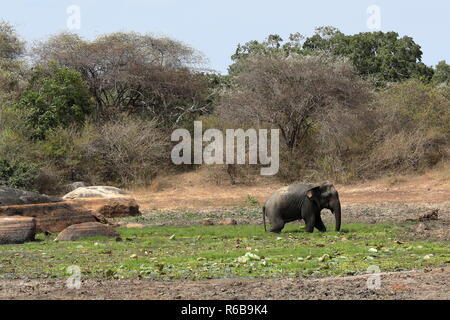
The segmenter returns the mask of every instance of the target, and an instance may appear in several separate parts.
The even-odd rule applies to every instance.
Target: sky
[[[450,61],[450,0],[429,0],[425,1],[407,0],[312,0],[308,1],[292,0],[221,0],[88,0],[2,0],[0,6],[0,20],[5,20],[13,24],[23,39],[31,43],[37,40],[44,40],[51,35],[66,31],[78,33],[87,40],[91,40],[99,35],[116,31],[132,31],[170,37],[188,44],[203,53],[208,61],[208,67],[218,72],[225,74],[237,45],[252,40],[264,40],[268,34],[278,34],[287,39],[290,33],[298,32],[306,36],[312,35],[317,26],[334,26],[346,34],[373,31],[397,31],[400,36],[409,35],[422,47],[423,54],[422,61],[428,65],[435,65],[442,60]]]

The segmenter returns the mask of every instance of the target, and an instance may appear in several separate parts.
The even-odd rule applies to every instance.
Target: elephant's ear
[[[306,192],[306,195],[309,199],[316,198],[320,197],[321,192],[320,190],[320,186],[316,186],[310,189]]]

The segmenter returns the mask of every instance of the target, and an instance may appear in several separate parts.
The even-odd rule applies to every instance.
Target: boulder
[[[106,186],[93,186],[89,187],[80,187],[69,193],[64,196],[63,199],[69,199],[90,198],[112,198],[123,197],[128,195],[128,193],[120,189],[114,187]]]
[[[110,223],[103,215],[99,213],[94,211],[93,213],[92,211],[92,214],[96,220],[96,221],[101,223],[104,224],[110,224]]]
[[[108,225],[103,224],[96,222],[87,222],[89,223],[84,223],[72,225],[63,230],[57,237],[56,240],[61,241],[72,241],[77,240],[81,238],[94,237],[112,237],[116,238],[119,237],[119,233],[112,227]]]
[[[107,203],[103,205],[97,210],[100,214],[107,218],[121,217],[138,216],[142,214],[139,210],[139,206],[134,199],[128,199],[111,199],[106,202]]]
[[[227,218],[223,220],[218,224],[221,225],[237,225],[237,221],[235,219],[229,218]]]
[[[49,233],[59,232],[71,225],[87,222],[96,222],[97,220],[93,215],[93,211],[85,209],[83,206],[61,202],[56,203],[36,204],[24,205],[4,206],[0,206],[0,217],[11,216],[31,217],[36,219],[36,232],[51,232]]]
[[[9,217],[0,217],[0,244],[18,244],[34,240],[36,231],[36,222],[34,218],[26,217],[22,217],[13,216]]]
[[[0,185],[0,206],[7,205],[14,205],[29,204],[44,203],[57,202],[61,200],[45,195],[43,195],[33,192],[20,190]]]

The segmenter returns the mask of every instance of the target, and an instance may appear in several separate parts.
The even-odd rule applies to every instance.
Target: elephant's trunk
[[[333,213],[335,216],[335,229],[336,231],[340,231],[341,223],[341,206],[339,200],[336,205],[332,208]]]

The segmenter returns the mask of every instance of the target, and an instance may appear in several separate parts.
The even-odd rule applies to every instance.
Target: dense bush
[[[374,145],[372,151],[367,159],[367,165],[372,170],[381,172],[385,169],[396,170],[417,169],[431,166],[448,156],[447,152],[450,141],[450,100],[437,89],[431,86],[416,80],[411,80],[393,85],[379,93],[374,106],[376,119],[373,138]]]
[[[77,149],[83,160],[83,169],[93,182],[111,182],[123,186],[148,183],[159,171],[167,167],[170,163],[169,139],[170,135],[159,129],[154,121],[147,121],[131,117],[120,117],[119,119],[108,122],[100,126],[88,125],[83,132]]]
[[[39,171],[36,164],[26,162],[10,161],[0,158],[0,185],[4,185],[15,188],[27,190],[33,190],[33,191],[37,189],[37,180],[39,176]]]
[[[17,107],[22,109],[26,116],[26,121],[31,133],[31,138],[36,139],[44,139],[49,131],[54,128],[72,125],[82,125],[86,117],[91,111],[91,100],[88,88],[81,76],[77,71],[51,64],[48,68],[38,67],[33,73],[28,87],[22,95]]]

